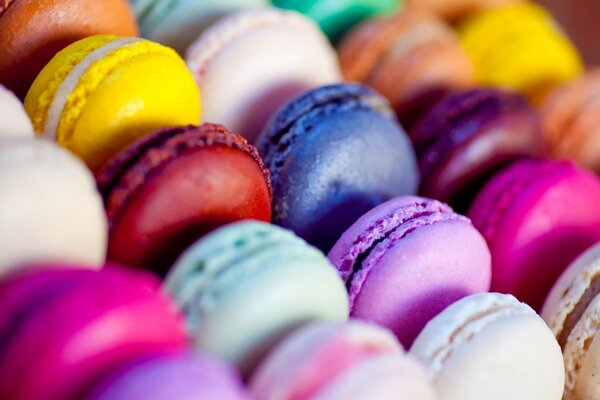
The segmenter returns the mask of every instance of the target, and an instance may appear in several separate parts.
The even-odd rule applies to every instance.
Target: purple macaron
[[[404,196],[393,199],[371,210],[352,225],[342,236],[328,255],[344,280],[349,291],[351,316],[376,323],[391,329],[405,346],[409,347],[426,323],[450,304],[468,295],[489,290],[491,276],[491,255],[484,239],[467,218],[455,213],[449,206],[434,200],[410,196]]]
[[[541,155],[542,149],[542,135],[537,115],[529,105],[524,97],[516,93],[492,88],[476,88],[451,95],[440,101],[411,129],[410,134],[419,158],[419,167],[422,179],[420,189],[421,195],[447,202],[460,211],[466,211],[474,196],[485,182],[502,167],[522,157]]]
[[[231,400],[250,400],[249,395],[244,387],[240,377],[233,367],[219,360],[197,353],[185,353],[163,354],[144,357],[126,365],[110,374],[93,389],[84,400],[129,400],[133,399],[156,400],[189,400],[208,399]]]

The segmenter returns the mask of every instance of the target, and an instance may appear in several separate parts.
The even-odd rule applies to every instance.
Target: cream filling
[[[143,40],[139,38],[123,38],[111,42],[93,51],[87,56],[69,72],[67,76],[59,86],[48,111],[45,124],[43,131],[43,136],[55,141],[61,117],[65,108],[69,96],[74,90],[78,84],[80,79],[93,64],[99,61],[114,51],[127,45]]]

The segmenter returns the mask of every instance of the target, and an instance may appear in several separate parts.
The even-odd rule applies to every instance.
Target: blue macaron
[[[273,186],[273,222],[290,229],[310,243],[324,251],[328,251],[344,231],[363,214],[372,208],[392,198],[402,195],[415,194],[419,183],[419,177],[415,154],[407,135],[396,119],[387,101],[373,90],[361,84],[345,83],[320,87],[306,93],[287,104],[270,121],[258,139],[257,146],[272,174]]]

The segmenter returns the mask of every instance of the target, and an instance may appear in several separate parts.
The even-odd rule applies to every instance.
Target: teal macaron
[[[270,347],[292,330],[307,322],[318,320],[342,321],[348,318],[349,304],[345,286],[335,269],[321,252],[287,230],[269,224],[253,221],[246,221],[228,225],[215,231],[196,242],[179,259],[166,277],[165,288],[173,297],[185,315],[189,331],[198,348],[236,363],[245,375],[249,374]]]
[[[302,13],[308,16],[317,22],[317,23],[334,44],[338,42],[345,33],[358,23],[367,18],[394,12],[400,8],[402,0],[272,0],[272,4],[277,7],[294,10]]]
[[[246,9],[268,6],[268,0],[130,0],[139,24],[141,35],[146,38],[174,48],[183,56],[189,45],[207,28],[228,13]]]

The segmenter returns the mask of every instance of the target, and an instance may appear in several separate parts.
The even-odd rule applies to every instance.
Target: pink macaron
[[[169,298],[160,289],[160,281],[153,275],[140,271],[132,271],[111,267],[98,271],[75,269],[57,265],[53,268],[31,269],[0,283],[0,398],[16,400],[63,400],[76,399],[99,377],[124,362],[149,352],[180,349],[186,345],[187,339],[182,319]]]
[[[477,196],[469,212],[469,216],[488,242],[492,256],[492,290],[513,295],[539,310],[548,291],[565,268],[584,250],[600,240],[600,182],[596,176],[568,161],[540,160],[522,160],[501,171],[488,182]]]
[[[371,210],[355,222],[341,237],[328,255],[344,280],[349,291],[351,316],[376,323],[392,330],[407,348],[428,321],[452,303],[465,296],[489,290],[491,275],[491,262],[490,253],[484,239],[467,218],[456,213],[448,206],[438,201],[419,197],[406,196],[393,199]]]

